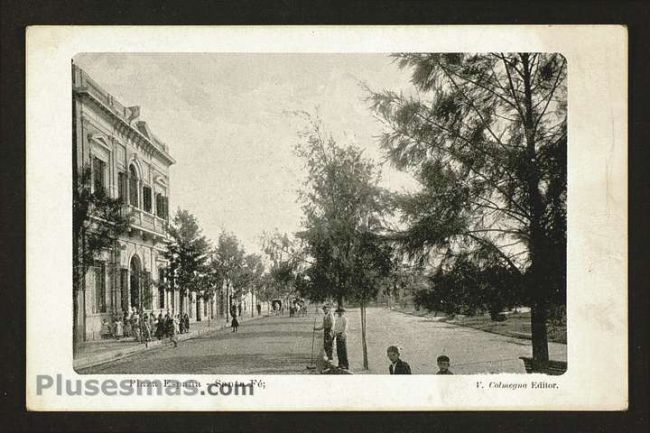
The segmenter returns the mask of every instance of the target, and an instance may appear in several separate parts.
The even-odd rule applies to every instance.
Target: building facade
[[[167,146],[152,133],[146,122],[139,119],[139,106],[127,107],[122,105],[78,67],[73,64],[72,73],[74,171],[79,173],[87,167],[91,169],[91,187],[94,191],[101,187],[111,198],[121,198],[124,211],[132,215],[128,232],[114,242],[114,246],[99,253],[85,274],[85,285],[75,293],[76,299],[75,323],[77,340],[93,340],[101,337],[103,323],[110,323],[118,317],[137,311],[158,313],[190,311],[188,295],[181,297],[179,290],[170,290],[166,281],[167,262],[164,256],[168,236],[170,184],[169,169],[174,162]]]

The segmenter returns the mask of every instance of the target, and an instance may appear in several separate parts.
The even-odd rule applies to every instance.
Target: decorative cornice
[[[85,96],[107,114],[117,121],[116,125],[117,131],[144,147],[146,152],[147,151],[159,157],[170,165],[175,164],[176,160],[166,152],[162,150],[133,126],[131,125],[111,108],[98,98],[86,87],[77,87],[73,88],[73,93],[74,93],[80,96]]]
[[[98,144],[103,147],[108,151],[110,152],[112,150],[106,138],[103,134],[95,134],[90,133],[88,136],[89,140]]]

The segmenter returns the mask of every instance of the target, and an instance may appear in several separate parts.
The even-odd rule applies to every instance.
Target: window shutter
[[[152,199],[151,188],[147,186],[143,186],[143,209],[147,212],[151,213],[152,211]]]
[[[152,291],[150,282],[151,280],[151,274],[149,271],[145,271],[143,277],[143,291],[145,298],[146,301],[145,308],[150,309],[152,308]]]
[[[94,157],[92,164],[92,171],[93,175],[94,191],[97,193],[101,191],[103,192],[105,188],[105,184],[104,180],[105,176],[105,163],[101,159]]]
[[[129,307],[128,284],[128,274],[129,272],[127,268],[121,268],[120,271],[121,298],[122,304],[122,310],[127,311]]]
[[[126,181],[126,177],[125,173],[119,171],[118,176],[118,196],[120,200],[122,203],[126,203],[126,187],[127,189]]]

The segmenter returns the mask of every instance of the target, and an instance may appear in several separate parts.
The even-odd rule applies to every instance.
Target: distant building
[[[103,320],[110,322],[112,317],[138,309],[156,313],[169,311],[173,313],[192,311],[188,304],[190,296],[181,297],[179,290],[169,291],[165,284],[165,270],[168,264],[164,257],[169,211],[168,207],[170,192],[169,167],[176,162],[170,154],[168,147],[151,132],[146,122],[139,120],[139,107],[125,107],[99,86],[80,67],[72,66],[73,129],[76,164],[73,168],[78,173],[85,167],[92,167],[92,189],[103,188],[111,197],[123,199],[125,211],[131,211],[132,219],[128,234],[120,238],[112,248],[101,253],[87,272],[85,286],[76,294],[78,307],[75,315],[78,340],[99,339]]]

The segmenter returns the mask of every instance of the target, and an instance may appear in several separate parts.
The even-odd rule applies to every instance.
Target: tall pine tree
[[[533,359],[540,361],[549,360],[546,324],[551,307],[565,304],[566,252],[566,175],[567,114],[566,61],[559,53],[525,53],[453,54],[405,54],[396,56],[399,66],[412,72],[411,80],[417,91],[414,97],[388,91],[370,92],[370,104],[387,128],[380,142],[392,162],[398,168],[410,171],[421,183],[422,191],[399,198],[407,229],[397,237],[412,254],[437,253],[439,260],[438,276],[455,273],[459,278],[468,269],[488,275],[507,274],[505,278],[494,278],[491,284],[503,283],[502,291],[511,291],[514,279],[523,289],[523,301],[531,307]],[[437,282],[447,284],[449,278]]]

